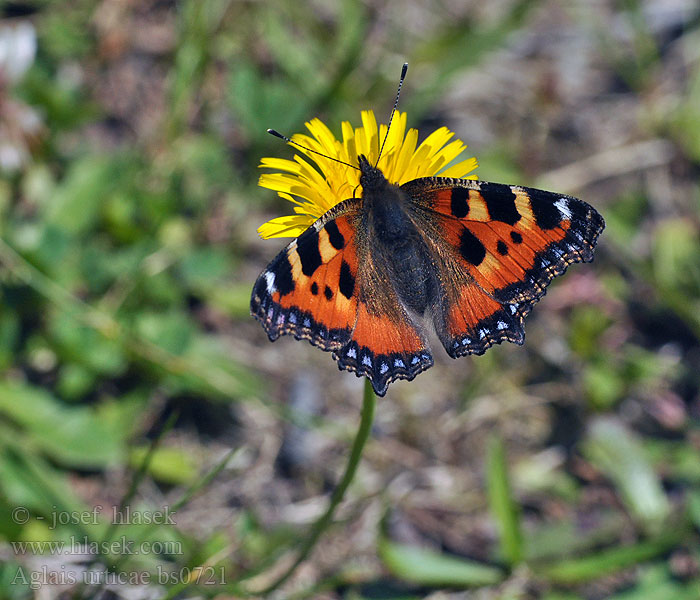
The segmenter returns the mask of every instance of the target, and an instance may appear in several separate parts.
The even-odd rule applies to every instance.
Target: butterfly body
[[[362,173],[360,180],[363,190],[362,220],[364,224],[361,229],[370,233],[377,268],[383,273],[388,284],[394,287],[399,298],[408,309],[419,315],[423,315],[437,289],[434,268],[427,248],[408,211],[410,200],[400,187],[389,183],[379,169],[372,167],[364,156],[360,156],[359,163]]]
[[[416,179],[400,186],[392,184],[363,156],[358,157],[362,197],[349,199],[333,207],[280,253],[257,279],[251,299],[251,313],[261,322],[271,340],[288,333],[333,353],[340,367],[369,377],[377,394],[384,395],[391,380],[412,378],[434,364],[424,331],[434,329],[447,353],[454,358],[468,354],[481,354],[492,345],[504,341],[523,344],[523,320],[553,277],[563,273],[572,262],[589,261],[605,221],[591,206],[575,198],[534,189],[460,179],[433,177]]]

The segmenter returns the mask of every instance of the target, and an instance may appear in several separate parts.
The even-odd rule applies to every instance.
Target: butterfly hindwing
[[[439,311],[435,311],[433,316],[437,333],[448,354],[453,358],[470,354],[482,354],[494,344],[508,341],[521,345],[524,341],[524,332],[522,323],[525,312],[523,305],[513,304],[502,304],[489,296],[476,284],[466,283],[447,285],[449,290]]]
[[[360,268],[358,276],[358,305],[357,318],[351,341],[343,348],[333,352],[340,368],[356,372],[358,376],[365,375],[371,380],[376,393],[381,396],[385,394],[389,383],[397,379],[411,380],[419,373],[433,365],[433,358],[420,331],[402,304],[390,280],[389,270],[381,255],[376,253],[376,248],[369,246],[369,240],[364,237],[366,244],[360,251]]]
[[[522,322],[532,305],[543,296],[550,281],[565,271],[570,263],[592,260],[595,243],[604,226],[603,218],[589,205],[573,197],[523,187],[447,178],[423,178],[404,184],[401,189],[408,195],[415,223],[435,253],[446,295],[434,318],[436,329],[450,356],[484,352],[491,344],[509,341],[521,344],[524,338]]]

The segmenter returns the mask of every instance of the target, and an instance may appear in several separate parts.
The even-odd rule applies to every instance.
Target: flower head
[[[281,237],[297,237],[317,219],[339,202],[352,197],[359,184],[360,171],[356,169],[295,146],[304,156],[295,155],[293,160],[274,158],[263,158],[260,167],[281,171],[261,175],[258,185],[277,191],[280,196],[294,204],[294,214],[273,219],[259,227],[258,232],[262,238]],[[396,111],[378,166],[389,182],[399,185],[420,177],[436,176],[475,179],[476,175],[468,174],[478,166],[474,156],[450,165],[468,147],[459,140],[450,141],[454,134],[445,127],[438,128],[418,146],[418,130],[412,129],[406,130],[407,114]],[[291,138],[293,142],[352,165],[358,165],[358,155],[365,154],[371,164],[376,163],[381,143],[386,135],[387,125],[378,125],[372,111],[362,111],[362,127],[353,128],[349,122],[342,122],[342,141],[337,139],[326,125],[318,118],[305,124],[311,135],[296,134]]]

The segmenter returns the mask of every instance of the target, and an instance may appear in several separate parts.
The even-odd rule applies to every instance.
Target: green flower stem
[[[365,379],[365,384],[360,425],[355,437],[348,462],[342,478],[333,492],[327,510],[313,525],[309,535],[300,547],[298,556],[294,562],[282,575],[266,588],[256,594],[265,595],[275,590],[290,578],[302,562],[306,560],[321,536],[331,523],[336,509],[342,500],[350,484],[353,480],[362,455],[363,450],[370,433],[375,411],[376,399],[370,380]]]

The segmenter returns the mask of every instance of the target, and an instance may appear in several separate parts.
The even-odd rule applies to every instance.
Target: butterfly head
[[[364,191],[380,188],[386,185],[387,181],[381,170],[371,164],[365,155],[358,155],[358,163],[361,171],[360,182]]]

